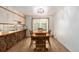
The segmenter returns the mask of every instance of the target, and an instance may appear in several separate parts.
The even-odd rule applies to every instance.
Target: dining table
[[[36,43],[36,46],[35,51],[47,51],[48,49],[46,47],[46,39],[50,44],[49,37],[50,37],[48,32],[42,31],[44,32],[33,32],[31,39],[34,39]]]

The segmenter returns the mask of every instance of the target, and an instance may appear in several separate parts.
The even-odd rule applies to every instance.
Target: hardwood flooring
[[[31,46],[30,48],[29,45],[30,47],[31,38],[27,38],[23,40],[18,43],[8,50],[7,52],[35,52],[33,51],[35,47],[35,41]],[[50,38],[50,42],[51,46],[50,47],[47,41],[46,44],[47,49],[48,47],[48,52],[69,52],[69,50],[63,46],[60,42],[55,39],[51,37]]]

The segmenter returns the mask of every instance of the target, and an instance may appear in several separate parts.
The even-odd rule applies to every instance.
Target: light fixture
[[[38,10],[37,8],[37,13],[42,14],[44,13],[44,9],[43,8],[39,8]]]
[[[48,9],[47,7],[43,6],[37,6],[33,7],[33,13],[36,15],[47,15]]]

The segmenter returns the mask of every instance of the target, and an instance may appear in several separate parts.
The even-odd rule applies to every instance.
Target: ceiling
[[[50,16],[56,14],[56,12],[60,10],[62,7],[58,6],[8,6],[11,7],[17,10],[25,15],[36,16],[40,16],[38,15],[42,16],[41,15],[47,16],[45,15]],[[42,14],[38,14],[37,11],[38,8],[43,8],[44,9],[44,13]]]

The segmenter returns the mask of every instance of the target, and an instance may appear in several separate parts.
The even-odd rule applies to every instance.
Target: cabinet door
[[[4,9],[0,8],[0,23],[6,23],[7,21],[7,13]]]
[[[8,13],[8,21],[6,22],[11,23],[15,22],[14,21],[14,17],[13,13],[9,12]]]
[[[8,15],[7,16],[7,11],[1,8],[0,9],[0,31],[4,31],[4,27],[6,31],[8,29],[6,28],[5,28],[3,23],[7,23]]]

